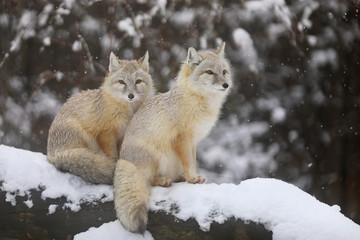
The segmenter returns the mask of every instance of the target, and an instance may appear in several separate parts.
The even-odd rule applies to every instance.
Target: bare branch
[[[97,61],[93,61],[93,64],[101,71],[106,75],[107,73],[108,75],[108,72],[106,68],[98,62]]]
[[[0,65],[0,70],[4,64],[9,56],[10,56],[10,51],[8,51],[5,55],[3,59],[1,60]]]
[[[141,33],[141,32],[136,23],[135,18],[134,12],[129,4],[126,0],[124,0],[123,3],[125,6],[125,7],[129,13],[130,15],[131,20],[134,26],[135,30],[138,34]]]
[[[78,33],[78,37],[81,42],[81,43],[84,48],[88,61],[90,64],[90,70],[93,75],[96,72],[95,69],[92,55],[91,54],[87,43],[83,37],[80,33]]]

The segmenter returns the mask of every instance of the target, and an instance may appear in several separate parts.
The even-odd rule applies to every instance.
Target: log
[[[74,212],[68,209],[62,209],[61,206],[66,202],[64,198],[42,200],[40,191],[32,191],[31,196],[34,206],[30,209],[23,203],[29,197],[16,197],[17,203],[14,207],[8,202],[5,201],[6,197],[6,192],[0,192],[0,239],[63,239],[70,240],[78,233],[86,231],[91,227],[98,227],[104,223],[115,220],[116,216],[113,202],[93,204],[83,204],[80,211]],[[210,231],[206,232],[200,230],[197,222],[193,218],[186,221],[180,220],[171,215],[164,212],[149,212],[149,221],[147,229],[156,240],[170,240],[174,239],[179,240],[199,239],[212,240],[218,239],[225,240],[229,239],[244,240],[265,240],[272,239],[272,233],[266,230],[264,226],[249,222],[245,222],[239,219],[231,219],[222,224],[212,223]],[[51,204],[59,205],[54,214],[48,214],[48,209]]]

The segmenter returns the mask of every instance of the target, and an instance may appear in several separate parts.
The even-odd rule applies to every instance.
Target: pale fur
[[[114,180],[115,208],[119,219],[125,228],[133,232],[144,233],[147,221],[147,207],[149,196],[149,185],[169,186],[171,182],[185,180],[191,183],[202,183],[206,180],[198,175],[196,169],[196,148],[200,140],[206,136],[217,121],[221,107],[229,91],[229,87],[225,88],[224,84],[232,85],[229,64],[224,55],[224,43],[214,52],[197,53],[194,48],[189,49],[187,59],[181,68],[174,87],[168,93],[160,94],[144,102],[132,119],[125,134],[124,141],[120,151],[120,159],[116,165]],[[207,74],[210,70],[215,74]]]
[[[85,91],[73,95],[62,107],[52,123],[48,134],[47,157],[48,161],[61,170],[68,171],[81,177],[88,181],[95,183],[99,183],[112,184],[115,165],[126,128],[131,118],[141,103],[146,99],[154,95],[153,81],[149,73],[148,52],[140,59],[136,61],[119,60],[113,53],[110,54],[109,73],[106,77],[102,85],[99,89]],[[123,83],[118,82],[122,79]],[[140,82],[136,83],[139,78]]]

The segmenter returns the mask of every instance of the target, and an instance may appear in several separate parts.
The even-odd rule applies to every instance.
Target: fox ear
[[[149,72],[149,55],[147,50],[145,54],[143,57],[142,57],[137,61],[141,68],[147,72]]]
[[[121,67],[121,66],[118,59],[113,52],[110,53],[109,68],[109,72],[114,72],[120,69]]]
[[[222,43],[217,50],[216,49],[214,53],[222,57],[224,57],[225,53],[225,42],[222,42]]]
[[[199,63],[203,60],[201,58],[193,47],[190,47],[188,50],[187,59],[187,63],[190,65],[196,65],[201,64]]]

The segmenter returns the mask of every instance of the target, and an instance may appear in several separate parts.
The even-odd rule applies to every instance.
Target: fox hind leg
[[[88,181],[93,183],[104,184],[112,184],[113,180],[115,165],[115,161],[107,157],[103,154],[95,153],[90,150],[86,148],[75,148],[77,149],[72,149],[56,152],[54,156],[48,156],[48,161],[54,165],[57,168],[61,170],[66,171],[79,176]]]

